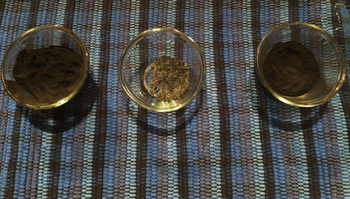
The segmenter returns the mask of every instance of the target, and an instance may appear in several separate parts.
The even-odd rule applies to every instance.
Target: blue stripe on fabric
[[[293,116],[292,120],[293,140],[294,151],[296,162],[297,182],[299,187],[301,187],[297,190],[299,191],[298,197],[303,198],[307,197],[309,193],[309,184],[308,173],[307,158],[305,142],[303,132],[301,129],[301,117],[300,112],[298,107],[290,107],[290,112]]]
[[[304,22],[307,23],[309,19],[308,18],[308,11],[309,13],[308,6],[308,1],[306,0],[299,0],[298,7],[298,17],[300,22]]]
[[[316,121],[312,121],[315,122],[315,123],[312,127],[314,142],[315,151],[317,163],[318,173],[320,192],[320,197],[323,198],[330,195],[331,192],[330,192],[329,169],[327,165],[327,152],[325,139],[324,134],[324,130],[323,126],[322,121],[318,121],[317,124]]]
[[[186,125],[186,137],[187,137],[186,141],[187,151],[188,181],[188,195],[194,197],[199,197],[200,189],[200,185],[199,183],[201,179],[199,161],[199,148],[198,137],[193,131],[193,136],[191,132],[189,132],[188,125]],[[189,26],[193,21],[190,20],[195,18],[194,9],[190,9],[191,2],[187,1],[185,3],[185,8],[184,23],[186,24],[184,27],[184,32],[191,37],[194,38],[195,33],[195,29],[194,28]]]
[[[158,16],[159,10],[158,8],[159,2],[158,0],[154,0],[149,2],[149,6],[148,21],[148,28],[150,29],[158,27],[158,20],[159,22]]]
[[[14,31],[1,31],[2,35],[1,39],[1,43],[6,49],[7,45],[19,35],[24,32],[27,28],[25,24],[28,22],[30,15],[29,8],[30,10],[30,2],[24,2],[21,6],[21,10],[17,12],[12,12],[13,8],[13,2],[8,2],[5,6],[5,11],[2,18],[1,27],[4,27],[14,25],[18,25],[18,29]],[[15,181],[14,188],[14,197],[23,197],[26,187],[27,166],[28,158],[30,132],[30,128],[24,128],[23,130],[23,125],[28,125],[28,120],[27,122],[22,120],[21,123],[22,127],[19,133],[18,153],[17,160],[17,165],[16,165],[19,169],[16,170],[15,179],[12,179]],[[11,141],[12,133],[5,136],[11,136],[10,138],[5,138],[4,153],[9,155],[3,155],[2,159],[3,161],[2,168],[0,176],[1,179],[6,179],[8,169],[6,164],[8,164],[11,147]],[[10,115],[7,125],[6,132],[12,132],[13,123],[14,121]],[[9,102],[8,111],[11,112],[14,107],[13,112],[15,111],[16,105],[10,98]],[[6,180],[1,180],[4,182],[0,184],[0,189],[1,193],[0,197],[3,197],[3,192],[6,185]],[[1,53],[5,53],[4,49]],[[9,12],[6,11],[9,10]]]
[[[31,13],[28,9],[28,11],[20,12],[19,28],[24,30],[23,31],[23,32],[27,30],[28,25],[29,21],[28,23]],[[25,8],[26,6],[29,10],[30,8],[30,4],[27,3],[29,2],[24,2],[22,6],[23,7]]]
[[[30,144],[29,143],[31,132],[30,124],[29,119],[32,112],[26,109],[26,114],[28,114],[28,118],[25,118],[22,113],[22,118],[20,126],[21,126],[19,136],[18,148],[17,163],[16,167],[21,169],[16,170],[14,191],[13,194],[13,198],[21,197],[25,196],[26,185],[27,169],[28,164],[29,148]],[[18,32],[23,32],[27,29],[26,25],[30,17],[30,2],[23,2],[22,7],[22,11],[20,12],[19,27]]]
[[[74,18],[73,22],[72,31],[76,33],[85,43],[87,46],[88,47],[89,47],[90,41],[87,34],[88,32],[89,34],[90,30],[84,30],[84,32],[83,33],[82,24],[84,20],[84,16],[86,15],[83,15],[84,11],[84,7],[80,8],[81,4],[78,2],[76,2],[74,13]],[[88,49],[89,51],[91,50],[89,49]],[[91,73],[91,68],[90,71]],[[91,61],[91,58],[90,59]]]
[[[93,161],[93,151],[95,134],[97,106],[96,102],[93,106],[91,111],[86,120],[86,125],[85,134],[83,158],[84,164],[83,163],[82,190],[82,196],[89,198],[92,194],[92,187],[94,182],[92,180],[92,173],[93,167],[92,169]],[[94,10],[92,28],[91,32],[90,47],[90,66],[95,77],[94,79],[97,79],[99,73],[100,67],[99,67],[101,60],[101,52],[100,48],[102,43],[101,40],[101,34],[103,10],[103,1],[94,1]]]
[[[4,135],[4,142],[2,150],[1,159],[0,164],[1,162],[0,177],[0,198],[4,198],[5,190],[6,190],[9,161],[10,160],[12,144],[13,127],[15,120],[14,115],[16,108],[16,103],[12,100],[11,100],[9,96],[5,96],[8,98],[7,111],[8,114],[6,128],[0,128],[1,135]],[[10,26],[11,22],[12,13],[13,7],[13,2],[6,2],[3,14],[0,29],[1,38],[0,36],[1,45],[1,49],[0,53],[2,58],[6,51],[7,45],[10,43],[9,38],[9,31],[4,28]],[[0,83],[2,86],[2,81]]]
[[[58,193],[57,197],[59,198],[68,197],[69,195],[70,188],[72,177],[72,167],[71,169],[72,163],[72,159],[74,134],[75,130],[74,128],[62,133],[62,144],[60,162],[59,180],[58,183]],[[73,108],[74,111],[74,107],[69,107]]]
[[[107,121],[106,138],[104,160],[103,189],[103,197],[110,198],[114,197],[114,190],[115,160],[116,156],[117,136],[117,123],[118,97],[118,86],[119,88],[118,70],[117,66],[120,55],[119,53],[120,49],[118,47],[120,32],[117,26],[120,24],[121,12],[121,2],[113,2],[112,6],[111,21],[109,59],[107,95],[107,113],[110,117],[107,117]]]
[[[190,121],[190,123],[186,125],[186,140],[187,152],[188,180],[188,189],[189,195],[193,196],[195,198],[199,198],[200,196],[200,180],[201,182],[200,175],[201,177],[199,162],[199,151],[198,128],[198,115],[190,110],[195,110],[197,101],[196,97],[188,106],[185,111],[185,121]]]
[[[201,197],[200,196],[200,183],[201,179],[200,178],[201,176],[199,162],[200,161],[199,156],[199,151],[198,128],[198,115],[193,112],[190,110],[195,110],[197,99],[195,99],[186,107],[184,115],[185,115],[185,121],[189,121],[191,122],[186,125],[186,136],[187,156],[188,178],[188,189],[189,195],[190,195],[195,198]]]
[[[303,187],[302,189],[298,189],[299,191],[299,196],[300,198],[304,198],[308,196],[310,190],[309,189],[309,181],[308,172],[306,148],[305,143],[303,132],[301,131],[296,130],[293,134],[294,140],[294,148],[296,156],[297,171],[298,177],[297,176],[298,182],[298,186]],[[300,0],[298,4],[298,18],[300,22],[305,22],[305,23],[309,22],[308,14],[309,12],[308,5],[308,1],[306,0]],[[301,123],[300,112],[298,108],[291,108],[291,113],[295,112],[294,117],[294,122],[295,120],[298,124],[302,124]],[[300,126],[296,129],[301,129],[301,125]]]
[[[14,116],[16,108],[16,104],[13,100],[9,100],[8,105],[8,116],[6,129],[5,140],[1,162],[0,177],[0,188],[0,198],[4,198],[6,187],[7,182],[8,166],[11,154],[12,142],[12,138],[14,122],[15,122]]]
[[[167,197],[172,198],[179,198],[178,179],[178,157],[177,144],[176,133],[172,133],[166,138],[168,138],[166,142],[168,166],[168,189],[167,191],[168,193]],[[176,0],[168,1],[166,22],[168,27],[175,27],[176,19]],[[176,130],[176,116],[176,112],[167,113],[167,128],[168,132],[175,132]],[[171,41],[167,42],[167,48],[171,49],[166,51],[168,56],[173,56],[175,53],[175,42]],[[185,106],[185,114],[187,109],[190,105]]]
[[[260,1],[260,30],[261,40],[264,36],[270,29],[269,22],[270,24],[269,11],[269,2],[267,1]]]
[[[50,19],[49,20],[48,13],[49,15],[48,8],[48,1],[41,1],[40,0],[39,7],[43,9],[39,9],[38,11],[36,25],[39,26],[48,24]]]
[[[134,102],[130,100],[128,109],[129,107],[128,117],[130,118],[128,124],[127,150],[128,151],[126,159],[127,162],[125,172],[126,173],[125,178],[125,194],[134,199],[136,195],[136,161],[137,153],[136,149],[137,143],[137,127],[136,120],[138,113],[138,106]],[[131,8],[130,19],[131,23],[130,27],[129,38],[131,39],[138,35],[139,30],[140,8],[140,2],[135,0],[131,1]],[[140,57],[136,57],[135,60],[140,60]]]
[[[283,148],[280,131],[278,128],[273,125],[272,126],[272,121],[278,121],[278,103],[280,102],[277,102],[273,99],[271,97],[267,97],[267,106],[269,126],[271,149],[272,149],[271,153],[272,157],[274,173],[275,193],[276,198],[280,198],[286,195],[287,195],[286,188],[286,173],[284,163]]]
[[[330,16],[331,10],[331,6],[332,6],[330,2],[325,2],[327,3],[321,3],[321,16],[322,28],[332,35],[333,35],[333,33],[332,18]]]
[[[5,27],[7,27],[11,26],[12,18],[13,2],[9,2],[7,1],[5,5],[5,6],[2,18],[0,30],[1,30],[0,35],[1,33],[1,38],[0,36],[2,47],[1,51],[2,57],[3,57],[9,44],[11,43],[10,37],[11,37],[10,33],[14,32],[10,30],[10,31]],[[1,83],[2,85],[2,80]]]
[[[350,196],[350,173],[349,175],[350,167],[350,163],[349,159],[350,155],[349,138],[346,126],[346,120],[343,108],[340,106],[341,102],[339,94],[337,94],[332,100],[335,118],[334,118],[336,122],[335,122],[337,133],[338,152],[340,164],[341,176],[343,190],[344,194],[344,198],[349,198]]]
[[[172,27],[174,28],[176,24],[176,0],[170,0],[169,2],[168,0],[167,15],[167,27]]]
[[[341,123],[345,128],[346,124],[346,120],[344,118],[344,111],[340,116],[342,117],[340,118],[342,122],[336,123],[338,135],[339,136],[338,141],[339,151],[341,151],[339,154],[340,158],[342,178],[344,190],[344,197],[346,198],[350,198],[350,175],[348,171],[350,171],[350,163],[348,159],[349,156],[350,158],[350,148],[348,140],[350,139],[347,133],[345,132],[349,129],[343,129],[339,128]],[[348,10],[346,8],[346,3],[344,0],[340,0],[339,3],[340,3],[339,7],[340,13],[342,18],[343,32],[345,39],[345,50],[344,54],[346,55],[347,61],[347,66],[349,66],[350,62],[350,18]],[[349,78],[350,72],[349,67],[347,67],[347,72]],[[335,101],[336,99],[337,104],[340,104],[340,99],[339,101],[336,97]]]
[[[279,18],[280,24],[284,23],[289,22],[289,2],[287,1],[280,1],[280,6],[279,4],[280,10],[280,16]]]
[[[233,12],[232,8],[229,8],[227,7],[232,5],[232,2],[230,1],[223,1],[223,7],[222,11],[224,15],[222,20],[225,25],[223,28],[225,27],[226,28],[231,27],[232,29],[232,23],[237,23],[239,22],[237,18],[233,18]],[[243,8],[235,8],[234,11],[236,13],[242,13]]]
[[[30,145],[31,126],[29,120],[29,118],[25,118],[23,115],[22,118],[20,126],[21,126],[19,136],[17,163],[16,168],[18,168],[16,171],[15,183],[13,196],[14,198],[18,198],[25,197],[26,183],[28,160]],[[25,114],[31,115],[31,111],[27,109],[26,108]]]
[[[42,134],[40,157],[37,185],[38,185],[37,191],[37,195],[35,195],[39,198],[44,198],[48,197],[48,189],[51,182],[49,180],[50,174],[51,176],[50,167],[51,155],[52,141],[53,137],[52,133],[44,132]]]
[[[250,111],[249,118],[250,116],[250,123],[251,141],[253,157],[254,183],[256,188],[255,191],[255,197],[260,198],[265,197],[265,192],[261,190],[265,190],[264,175],[264,170],[262,152],[260,136],[259,117],[258,111],[255,107],[258,103],[258,95],[251,94],[248,98],[248,103]],[[248,91],[251,91],[251,93],[256,93],[255,81],[255,77],[251,73],[254,69],[255,60],[253,54],[254,54],[253,45],[253,38],[252,33],[253,31],[251,19],[252,17],[252,11],[249,6],[251,2],[250,1],[246,2],[243,2],[243,8],[247,8],[242,10],[243,37],[245,41],[249,41],[246,43],[244,43],[244,46],[247,50],[244,51],[244,57],[246,65],[246,86]]]
[[[57,12],[56,17],[56,22],[55,24],[59,26],[63,26],[64,25],[64,21],[66,12],[67,0],[60,0],[58,4]]]
[[[205,37],[204,39],[205,43],[209,43],[208,47],[204,48],[204,52],[207,62],[207,71],[206,82],[207,90],[208,108],[209,131],[210,133],[210,149],[211,185],[211,191],[212,197],[222,197],[221,188],[221,172],[220,161],[221,157],[220,150],[220,118],[219,109],[217,88],[215,72],[214,51],[213,44],[214,46],[213,34],[216,34],[213,29],[214,18],[213,13],[213,2],[209,2],[205,1],[204,4],[204,33]]]
[[[301,198],[306,198],[309,194],[309,189],[308,170],[306,156],[306,152],[305,141],[303,138],[302,132],[295,132],[294,135],[295,136],[293,140],[294,142],[296,158],[296,167],[298,176],[297,178],[299,189],[299,195],[297,195]]]
[[[240,164],[241,156],[241,148],[240,133],[239,124],[239,119],[237,99],[236,88],[236,75],[233,64],[235,59],[234,48],[233,44],[234,38],[233,39],[234,34],[237,34],[233,29],[232,25],[233,21],[238,21],[238,19],[234,19],[232,15],[231,9],[227,9],[223,8],[223,19],[227,19],[227,22],[223,21],[223,33],[224,53],[225,71],[226,77],[227,93],[228,107],[230,114],[230,128],[231,136],[230,134],[231,152],[231,165],[232,193],[234,197],[240,198],[244,197],[243,184],[243,171],[242,164]],[[226,2],[223,5],[232,6]]]
[[[149,131],[148,134],[147,145],[147,149],[146,170],[146,184],[149,186],[146,186],[146,198],[156,198],[157,196],[157,178],[154,176],[157,176],[157,172],[158,150],[158,132]],[[158,127],[158,115],[157,113],[148,111],[147,118],[147,120],[150,126],[154,127]]]
[[[140,2],[138,1],[132,0],[131,3],[130,21],[129,40],[131,40],[135,37],[140,33],[140,29],[139,25],[140,21],[139,22],[140,16]]]
[[[153,50],[149,50],[148,53],[148,63],[152,63],[153,59],[159,56],[158,52],[159,53],[163,53],[161,52],[159,52],[157,47],[152,47],[152,45],[148,45],[148,48]]]
[[[22,7],[22,9],[20,13],[19,28],[20,29],[23,31],[26,31],[27,29],[28,24],[27,26],[28,22],[29,24],[29,19],[31,14],[30,10],[31,6],[31,2],[23,2]]]
[[[72,161],[74,150],[74,141],[75,129],[73,128],[65,132],[63,132],[62,139],[61,158],[60,156],[61,161],[60,168],[58,186],[58,198],[69,197],[70,192],[71,188],[72,176],[74,175],[72,172]],[[79,4],[80,3],[76,2],[74,14],[73,26],[72,31],[79,35],[81,34],[81,31],[76,31],[81,29],[81,27],[77,24],[82,21],[77,19],[80,17],[79,13],[81,8],[79,8]],[[76,107],[70,106],[69,109],[74,112],[74,111]],[[61,21],[58,21],[57,25],[60,25]]]
[[[125,173],[125,192],[129,197],[134,198],[136,197],[136,165],[137,149],[136,151],[137,145],[137,125],[135,119],[136,117],[137,119],[138,111],[138,107],[133,101],[129,101],[129,110],[128,117],[130,118],[128,124],[128,128],[127,149],[127,155]]]
[[[193,9],[190,9],[190,7],[191,3],[188,1],[185,2],[184,21],[185,25],[184,26],[184,30],[185,34],[186,34],[192,38],[194,38],[194,32],[195,30],[193,24],[192,26],[192,22],[189,22],[190,19],[194,19],[195,17],[194,13],[195,13]]]

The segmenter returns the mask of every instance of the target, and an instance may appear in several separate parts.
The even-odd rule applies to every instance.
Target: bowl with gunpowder
[[[278,26],[267,33],[259,44],[257,52],[257,62],[256,67],[259,78],[266,89],[271,92],[274,97],[283,102],[290,105],[302,107],[314,107],[328,102],[340,89],[344,81],[346,73],[346,65],[344,55],[340,47],[334,38],[324,30],[314,25],[300,22],[292,22]]]
[[[13,41],[7,50],[2,62],[2,83],[8,93],[14,101],[23,106],[34,109],[49,109],[63,105],[76,95],[82,87],[86,81],[89,69],[89,57],[88,52],[84,43],[76,34],[67,28],[51,25],[41,26],[28,30]]]
[[[143,32],[131,40],[121,55],[119,62],[119,79],[123,89],[130,99],[140,106],[149,110],[159,112],[166,112],[178,110],[192,101],[200,91],[205,81],[206,67],[204,56],[201,50],[194,40],[187,35],[175,29],[167,28],[157,28]]]

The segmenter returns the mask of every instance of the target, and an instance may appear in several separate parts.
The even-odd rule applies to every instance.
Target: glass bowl
[[[206,69],[206,65],[203,53],[197,44],[188,36],[177,30],[169,28],[156,28],[144,32],[132,39],[123,52],[120,58],[119,65],[119,79],[123,89],[130,99],[140,106],[149,110],[159,112],[167,112],[176,110],[182,108],[194,99],[200,91],[205,81]],[[183,95],[181,95],[179,99],[167,101],[161,101],[149,94],[147,89],[150,76],[151,76],[149,66],[156,57],[168,56],[179,59],[187,63],[189,70],[189,85]]]
[[[293,22],[280,25],[267,33],[259,44],[257,51],[257,62],[256,67],[257,73],[264,87],[275,97],[279,100],[289,105],[303,107],[312,107],[320,105],[330,100],[340,89],[344,81],[346,73],[346,64],[344,55],[340,47],[332,36],[322,29],[314,25],[298,22]],[[284,95],[276,91],[269,83],[264,73],[264,64],[268,54],[277,43],[283,42],[294,41],[303,45],[312,52],[319,67],[319,76],[312,87],[308,88],[309,91],[301,95],[291,96]],[[285,63],[286,67],[289,63]]]
[[[78,93],[83,86],[87,78],[89,69],[89,57],[87,49],[83,41],[72,31],[66,28],[53,25],[48,25],[44,26],[38,26],[27,31],[14,40],[8,48],[2,61],[1,75],[2,79],[2,83],[8,93],[14,101],[23,106],[34,109],[48,109],[60,106],[66,103]],[[46,86],[44,90],[42,81],[40,87],[28,89],[28,86],[25,86],[23,82],[21,84],[14,77],[14,69],[22,72],[24,68],[15,68],[16,60],[17,58],[27,56],[28,54],[23,54],[23,50],[27,52],[44,48],[48,48],[51,46],[55,46],[58,48],[68,48],[76,53],[78,57],[81,57],[81,65],[79,68],[79,75],[73,78],[72,84],[67,83],[64,94],[60,93],[60,94],[47,100],[49,98],[39,99],[37,95],[44,94],[48,94],[49,92]],[[62,69],[65,73],[59,74],[65,78],[73,74],[67,74],[71,71],[66,64]],[[41,53],[40,56],[36,56],[32,63],[39,63],[38,57],[44,57]],[[75,53],[68,52],[66,55],[70,56]],[[67,59],[61,58],[59,59],[67,62]],[[52,78],[52,76],[45,76],[44,78]],[[46,61],[46,63],[52,63],[52,59],[51,61]],[[37,67],[32,69],[37,72]],[[31,67],[27,72],[32,70]],[[37,79],[34,81],[38,82]]]

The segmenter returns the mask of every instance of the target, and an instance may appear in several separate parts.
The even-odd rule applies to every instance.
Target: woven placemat
[[[338,41],[350,64],[350,31],[349,4],[343,0],[323,1],[270,1],[258,0],[238,2],[224,1],[90,1],[63,0],[57,1],[38,0],[32,1],[19,1],[8,0],[0,2],[0,57],[3,57],[8,46],[19,35],[32,27],[48,24],[56,24],[71,29],[85,41],[90,54],[91,70],[86,84],[82,91],[67,104],[53,110],[41,111],[28,109],[20,106],[10,99],[1,85],[0,92],[0,198],[197,198],[343,198],[350,197],[350,159],[349,140],[350,114],[350,88],[348,78],[339,93],[328,103],[314,108],[299,108],[286,105],[273,98],[261,85],[254,69],[256,49],[260,40],[270,29],[284,22],[297,21],[312,23],[328,31]],[[120,86],[118,76],[118,65],[119,57],[129,41],[142,31],[156,27],[172,27],[184,32],[194,39],[203,50],[207,64],[207,75],[205,84],[200,94],[186,107],[175,112],[157,113],[140,108],[128,98]]]

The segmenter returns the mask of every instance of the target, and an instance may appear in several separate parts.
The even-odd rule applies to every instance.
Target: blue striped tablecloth
[[[283,22],[296,21],[312,23],[326,30],[338,41],[346,56],[349,70],[350,58],[350,20],[349,16],[350,2],[345,0],[285,1],[248,0],[235,2],[223,0],[204,1],[167,0],[163,1],[129,1],[29,0],[1,0],[0,5],[0,57],[3,57],[8,46],[19,35],[32,27],[48,24],[54,24],[67,27],[75,32],[86,42],[90,55],[91,71],[85,87],[72,101],[61,107],[47,111],[31,110],[20,106],[11,100],[1,85],[0,92],[0,198],[210,198],[350,198],[350,156],[349,143],[350,111],[350,90],[348,77],[340,91],[329,103],[313,108],[298,108],[283,104],[272,97],[261,85],[254,70],[255,56],[258,43],[269,30]],[[130,101],[120,86],[118,76],[118,61],[121,53],[131,39],[141,32],[156,27],[172,27],[184,32],[193,38],[203,50],[207,63],[207,78],[201,93],[187,106],[179,111],[161,114],[145,110]]]

